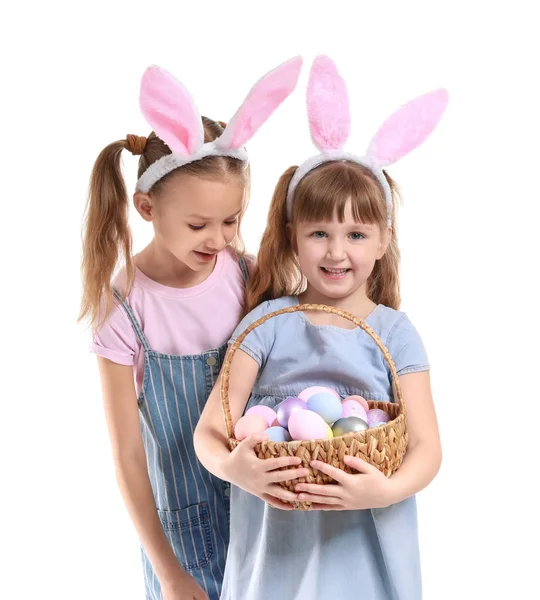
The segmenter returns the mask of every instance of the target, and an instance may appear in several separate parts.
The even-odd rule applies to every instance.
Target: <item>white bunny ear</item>
[[[298,56],[284,63],[261,78],[253,87],[241,106],[230,121],[221,136],[214,142],[218,148],[225,150],[241,148],[257,131],[277,108],[292,92],[296,86],[302,66],[302,58]]]
[[[447,106],[449,98],[448,92],[444,89],[439,89],[414,99],[401,107],[386,120],[377,132],[370,143],[367,155],[375,160],[381,167],[394,163],[423,143],[429,136],[438,124]]]
[[[308,118],[312,139],[316,147],[322,152],[341,149],[347,141],[350,131],[350,112],[348,92],[345,83],[332,60],[324,54],[314,60],[310,74],[307,91],[307,104]]]
[[[140,100],[140,108],[147,121],[153,129],[157,136],[167,144],[173,152],[186,156],[191,155],[204,144],[204,132],[200,114],[194,102],[185,86],[166,71],[157,66],[152,66],[146,70],[141,81]]]

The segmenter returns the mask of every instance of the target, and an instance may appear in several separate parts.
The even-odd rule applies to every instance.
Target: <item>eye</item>
[[[229,221],[225,221],[224,224],[228,226],[231,226],[236,224],[237,222],[237,218],[233,219],[235,220]]]
[[[189,228],[195,231],[202,230],[204,227],[204,225],[199,225],[201,226],[189,224]]]
[[[360,239],[365,239],[365,235],[359,232],[354,232],[350,234],[350,238],[355,241],[362,240]]]
[[[312,233],[311,236],[317,239],[321,239],[325,237],[326,235],[326,233],[322,231],[316,231]]]

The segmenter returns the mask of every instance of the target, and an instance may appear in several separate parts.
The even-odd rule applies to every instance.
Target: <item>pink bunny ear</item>
[[[173,152],[186,156],[193,154],[204,143],[204,134],[201,118],[198,110],[187,89],[167,71],[157,66],[151,66],[145,72],[142,78],[140,93],[140,107],[144,116],[158,137],[164,141]]]
[[[439,122],[447,106],[449,98],[448,92],[444,89],[438,89],[415,99],[404,105],[386,120],[377,132],[370,143],[367,155],[375,159],[381,167],[394,163],[423,143],[428,138]]]
[[[295,57],[266,74],[255,84],[241,106],[229,122],[224,132],[216,141],[216,147],[226,150],[240,148],[251,138],[277,108],[292,92],[296,86],[303,62],[301,57]]]
[[[307,110],[312,139],[315,145],[320,151],[339,150],[346,142],[349,136],[351,123],[348,92],[345,83],[332,60],[328,56],[321,55],[316,58],[312,66],[307,91]]]

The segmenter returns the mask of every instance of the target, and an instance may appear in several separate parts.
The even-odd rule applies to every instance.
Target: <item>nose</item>
[[[224,248],[227,243],[224,233],[221,227],[216,227],[210,231],[210,235],[206,241],[206,245],[214,251],[219,251]]]
[[[336,262],[340,261],[345,258],[345,251],[343,243],[338,239],[331,239],[328,241],[327,252],[327,257],[331,260]]]

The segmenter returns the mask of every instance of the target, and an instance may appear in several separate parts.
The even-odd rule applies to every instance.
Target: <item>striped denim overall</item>
[[[227,341],[221,347],[206,351],[199,355],[186,355],[182,356],[163,354],[152,350],[127,300],[122,303],[144,352],[144,375],[142,389],[138,399],[143,440],[146,453],[149,475],[160,520],[171,547],[183,568],[194,577],[206,592],[210,600],[219,600],[223,578],[229,537],[229,507],[230,485],[209,473],[199,462],[194,451],[193,433],[208,397],[218,377],[227,346]],[[142,553],[147,600],[158,600],[162,597],[159,583],[143,547]],[[241,257],[239,261],[245,281],[248,277],[247,264]]]

